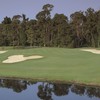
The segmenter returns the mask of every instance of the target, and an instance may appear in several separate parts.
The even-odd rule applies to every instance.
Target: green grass
[[[81,51],[79,50],[81,49],[75,49],[57,48],[34,48],[32,49],[9,49],[8,52],[4,53],[5,54],[0,54],[0,76],[3,77],[11,77],[28,78],[35,79],[52,80],[69,81],[73,81],[81,83],[92,84],[90,83],[96,84],[100,84],[100,55],[94,54],[89,52]],[[16,55],[18,54],[22,54],[26,56],[33,55],[40,55],[45,57],[41,59],[31,60],[29,60],[17,63],[11,64],[3,64],[2,61],[6,59],[7,59],[7,57],[12,55]]]

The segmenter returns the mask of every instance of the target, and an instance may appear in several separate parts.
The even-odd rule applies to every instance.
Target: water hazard
[[[100,87],[96,87],[82,86],[77,85],[73,84],[64,84],[58,83],[38,82],[31,81],[19,80],[14,80],[4,79],[0,79],[0,100],[100,100]]]

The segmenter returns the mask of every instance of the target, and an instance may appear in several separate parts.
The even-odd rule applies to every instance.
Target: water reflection
[[[42,83],[42,84],[38,86],[38,93],[37,94],[40,99],[47,100],[53,100],[52,97],[52,89],[51,84],[47,83]]]
[[[73,85],[72,84],[71,91],[76,94],[81,96],[85,94],[86,88],[85,86]]]
[[[93,87],[81,86],[73,84],[65,84],[53,83],[43,82],[39,82],[39,85],[38,82],[29,81],[21,80],[14,80],[4,79],[0,79],[0,88],[6,88],[11,89],[15,92],[20,93],[28,88],[28,86],[36,86],[37,88],[37,93],[36,93],[38,98],[44,100],[54,100],[53,97],[53,96],[62,97],[60,96],[65,96],[67,97],[70,93],[74,93],[75,95],[84,96],[88,96],[86,97],[91,98],[95,97],[100,99],[100,87]]]
[[[27,89],[27,85],[31,85],[35,83],[27,81],[21,80],[14,80],[4,79],[0,79],[0,87],[13,89],[14,92],[20,93],[22,91]]]

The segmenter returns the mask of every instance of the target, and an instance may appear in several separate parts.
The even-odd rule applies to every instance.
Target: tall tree
[[[89,7],[85,13],[86,15],[86,21],[85,28],[86,38],[88,46],[97,47],[97,43],[98,45],[97,40],[98,35],[97,32],[97,17],[95,12],[94,9],[90,8]]]
[[[80,12],[76,12],[72,14],[71,13],[70,19],[71,17],[70,23],[72,32],[74,37],[73,42],[74,40],[73,44],[74,42],[73,46],[76,47],[81,47],[83,45],[84,39],[84,32],[83,28],[85,20],[85,16],[84,16],[83,12],[79,11]]]
[[[38,38],[39,33],[36,31],[40,29],[37,27],[37,20],[30,20],[27,24],[27,31],[26,29],[27,37],[27,42],[28,42],[30,46],[39,46],[40,44],[38,40],[40,40],[39,36]]]
[[[15,18],[17,19],[12,19],[12,33],[11,31],[12,37],[12,43],[13,47],[18,46],[20,45],[19,32],[20,34],[19,30],[21,22],[19,18]]]
[[[27,41],[27,36],[26,31],[27,23],[29,18],[28,17],[27,19],[25,14],[22,14],[22,17],[23,19],[20,25],[19,32],[20,45],[23,46],[25,46]]]
[[[52,20],[53,26],[53,30],[52,39],[54,46],[63,47],[65,46],[66,48],[67,44],[67,37],[69,33],[69,31],[68,18],[63,14],[56,14]]]
[[[39,24],[42,25],[42,34],[41,35],[43,38],[43,42],[44,46],[49,46],[50,44],[50,38],[49,38],[51,33],[50,32],[51,20],[51,16],[50,12],[52,11],[53,7],[53,5],[49,4],[45,4],[47,5],[44,5],[42,9],[44,10],[40,12],[36,15],[36,17],[38,21],[38,26]],[[45,37],[43,37],[43,36],[44,36]]]
[[[98,47],[100,47],[100,10],[96,12],[98,22],[97,23],[97,30],[98,34],[97,32],[98,36],[98,40],[97,38],[98,42],[97,45],[98,43]]]

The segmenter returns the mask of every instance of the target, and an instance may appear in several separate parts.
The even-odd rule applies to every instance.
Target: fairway
[[[99,84],[100,86],[100,54],[94,54],[90,52],[82,51],[80,49],[76,49],[58,48],[34,48],[32,49],[10,49],[6,52],[2,54],[0,54],[0,76],[3,77],[16,77],[23,78],[38,79],[42,80],[41,79],[45,81],[46,80],[56,80],[70,82],[68,81],[75,82],[90,84]],[[14,56],[12,55],[24,55],[25,57],[35,55],[40,55],[44,57],[40,59],[33,59],[24,61],[11,64],[5,64],[1,62],[5,60],[10,56]]]

